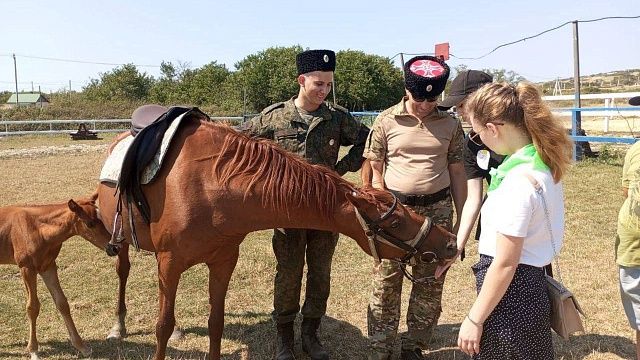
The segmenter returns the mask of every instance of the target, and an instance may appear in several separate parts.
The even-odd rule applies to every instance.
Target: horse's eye
[[[395,229],[399,227],[400,223],[401,222],[397,219],[396,219],[394,220],[393,220],[390,226],[393,229]]]

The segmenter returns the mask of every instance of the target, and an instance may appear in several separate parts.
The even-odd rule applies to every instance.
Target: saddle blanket
[[[111,153],[106,160],[101,171],[99,181],[117,184],[119,180],[121,170],[124,157],[133,141],[134,137],[129,135],[116,144]],[[167,129],[165,133],[160,147],[158,151],[154,156],[153,160],[147,165],[140,180],[140,184],[148,184],[154,179],[161,167],[162,163],[172,139],[177,130],[182,119],[186,113],[176,118]]]

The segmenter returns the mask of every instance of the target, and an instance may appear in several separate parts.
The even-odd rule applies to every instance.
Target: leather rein
[[[431,218],[426,217],[420,229],[414,238],[409,241],[404,241],[387,232],[380,224],[388,219],[396,209],[398,204],[398,198],[393,193],[393,202],[390,208],[377,220],[370,219],[366,214],[362,213],[354,206],[356,216],[367,237],[371,254],[377,262],[381,262],[377,250],[376,243],[379,242],[395,248],[404,251],[405,255],[401,258],[389,259],[392,261],[397,262],[405,277],[413,283],[428,283],[435,279],[433,276],[421,278],[416,278],[407,271],[406,266],[410,265],[435,263],[439,260],[437,254],[431,251],[427,251],[420,253],[419,250],[426,239],[433,225]]]

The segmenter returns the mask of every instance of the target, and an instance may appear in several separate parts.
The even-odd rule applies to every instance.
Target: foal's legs
[[[44,282],[52,296],[55,303],[56,307],[62,316],[68,331],[69,336],[73,346],[85,356],[91,355],[91,350],[84,342],[79,335],[70,313],[70,308],[66,297],[64,294],[59,282],[56,263],[54,262],[53,264],[40,274]]]
[[[210,341],[209,358],[213,360],[220,359],[221,340],[224,326],[224,315],[225,299],[230,279],[238,259],[239,248],[236,245],[235,248],[229,249],[229,254],[222,259],[216,261],[208,264],[209,270],[209,294],[210,314],[208,322],[209,335]]]
[[[154,357],[155,360],[161,360],[165,358],[166,348],[168,340],[171,335],[175,325],[175,300],[177,288],[181,274],[185,270],[180,261],[173,258],[171,253],[167,252],[159,252],[156,257],[158,265],[159,293],[159,313],[156,325],[156,351]]]
[[[107,339],[120,339],[126,336],[126,327],[125,323],[127,311],[125,299],[125,292],[130,269],[130,262],[128,250],[130,245],[126,242],[122,242],[122,245],[118,253],[116,261],[116,270],[119,279],[118,290],[118,297],[116,311],[117,318],[116,322],[107,335]]]
[[[36,335],[36,322],[40,309],[40,303],[37,294],[37,272],[33,269],[25,267],[20,268],[22,278],[24,283],[27,297],[26,305],[26,309],[30,324],[30,334],[27,349],[30,354],[32,360],[40,359],[37,354],[38,350],[38,343]]]

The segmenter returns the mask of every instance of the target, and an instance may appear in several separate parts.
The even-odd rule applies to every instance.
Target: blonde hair
[[[489,122],[498,121],[511,124],[523,130],[531,138],[538,153],[543,161],[550,169],[555,182],[559,182],[570,166],[572,155],[572,143],[562,123],[551,112],[548,106],[544,103],[538,90],[532,83],[522,82],[514,85],[503,82],[484,85],[473,94],[465,105],[465,109],[473,119],[483,125]]]

